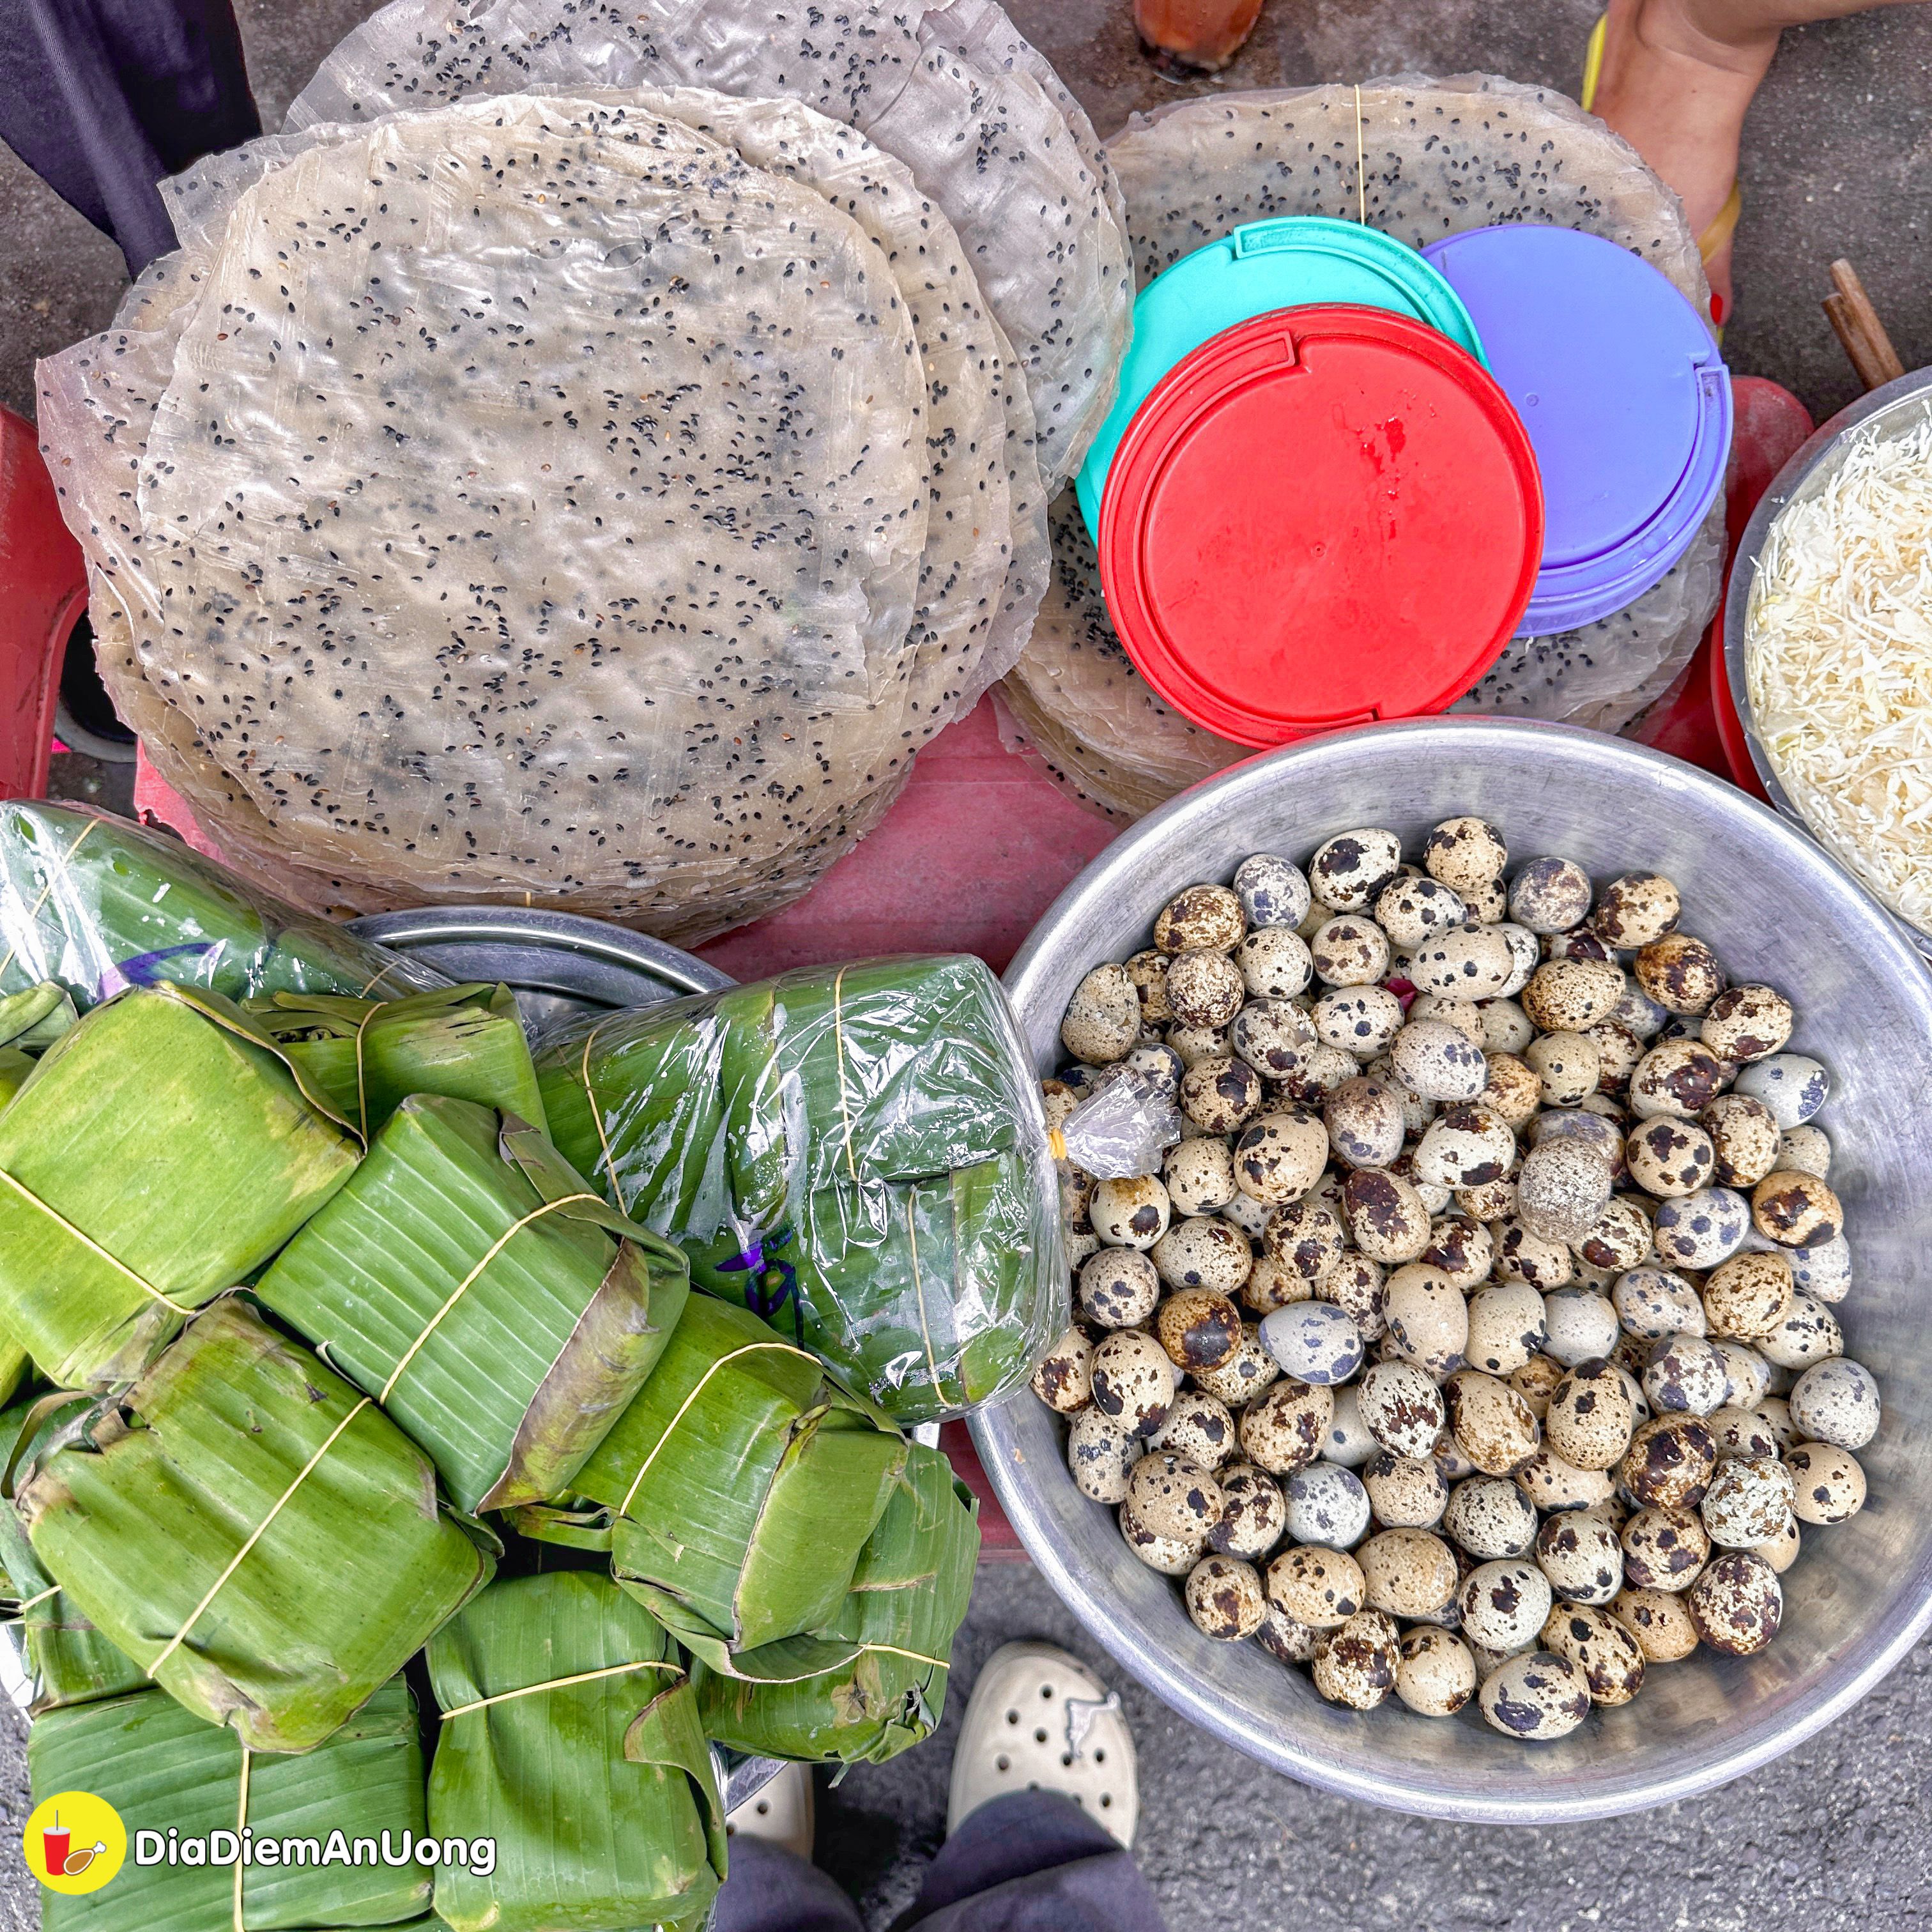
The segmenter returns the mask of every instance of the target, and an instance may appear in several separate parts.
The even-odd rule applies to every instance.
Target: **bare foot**
[[[1682,199],[1690,230],[1700,237],[1720,213],[1736,183],[1744,116],[1777,48],[1778,32],[1774,27],[1720,37],[1706,25],[1698,0],[1609,0],[1604,62],[1593,110],[1628,141]],[[1714,322],[1725,320],[1732,306],[1731,248],[1727,239],[1706,265]]]

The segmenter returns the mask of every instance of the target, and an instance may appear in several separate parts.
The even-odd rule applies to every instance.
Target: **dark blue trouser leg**
[[[784,1847],[742,1836],[733,1838],[729,1850],[729,1875],[718,1900],[714,1932],[863,1932],[862,1920],[852,1900],[829,1876]]]
[[[261,132],[230,0],[0,0],[0,138],[63,198],[120,244],[133,274],[176,246],[176,236],[155,184],[202,155],[231,148]]]

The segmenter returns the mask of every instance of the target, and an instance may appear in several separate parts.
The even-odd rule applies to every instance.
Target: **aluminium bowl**
[[[1834,1091],[1819,1122],[1831,1136],[1856,1272],[1842,1308],[1850,1350],[1879,1377],[1886,1419],[1862,1456],[1870,1498],[1850,1523],[1804,1531],[1804,1549],[1784,1579],[1784,1628],[1768,1650],[1742,1660],[1709,1652],[1652,1670],[1639,1696],[1554,1743],[1528,1745],[1493,1732],[1472,1709],[1450,1720],[1421,1718],[1393,1699],[1366,1714],[1324,1703],[1307,1678],[1250,1643],[1221,1644],[1194,1629],[1174,1585],[1132,1557],[1108,1511],[1079,1495],[1065,1468],[1060,1420],[1027,1391],[972,1419],[974,1438],[1000,1500],[1045,1577],[1118,1661],[1178,1712],[1262,1763],[1329,1791],[1423,1815],[1474,1821],[1546,1824],[1606,1816],[1693,1796],[1760,1766],[1809,1737],[1869,1691],[1932,1624],[1932,1326],[1925,1321],[1932,1174],[1932,981],[1898,926],[1798,829],[1730,785],[1629,742],[1564,727],[1456,716],[1366,728],[1307,741],[1249,760],[1181,795],[1126,832],[1070,886],[1037,926],[1006,978],[1041,1073],[1062,1061],[1057,1027],[1083,974],[1149,944],[1152,919],[1167,898],[1193,881],[1225,880],[1247,854],[1274,850],[1304,863],[1322,839],[1352,826],[1387,826],[1408,846],[1444,817],[1474,812],[1500,825],[1516,862],[1552,852],[1575,858],[1599,884],[1630,869],[1660,870],[1682,888],[1685,928],[1710,940],[1734,978],[1766,980],[1792,998],[1799,1018],[1792,1044],[1830,1067]]]

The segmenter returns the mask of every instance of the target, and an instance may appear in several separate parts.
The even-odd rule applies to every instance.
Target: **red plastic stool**
[[[0,412],[0,798],[40,796],[46,788],[62,661],[68,637],[87,606],[86,572],[81,550],[62,520],[55,490],[40,453],[34,425],[9,410]]]

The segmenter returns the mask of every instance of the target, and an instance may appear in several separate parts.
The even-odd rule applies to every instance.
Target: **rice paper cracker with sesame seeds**
[[[927,0],[859,0],[841,10],[728,0],[394,0],[344,38],[290,110],[288,128],[369,118],[478,92],[502,93],[544,84],[626,88],[696,86],[751,98],[790,97],[854,127],[901,159],[958,232],[988,304],[1006,332],[1030,392],[1042,470],[1053,488],[1074,472],[1110,405],[1130,319],[1132,290],[1124,238],[1109,203],[1108,182],[1087,164],[1066,117],[1024,63],[976,64],[950,47],[943,33],[922,39]]]

